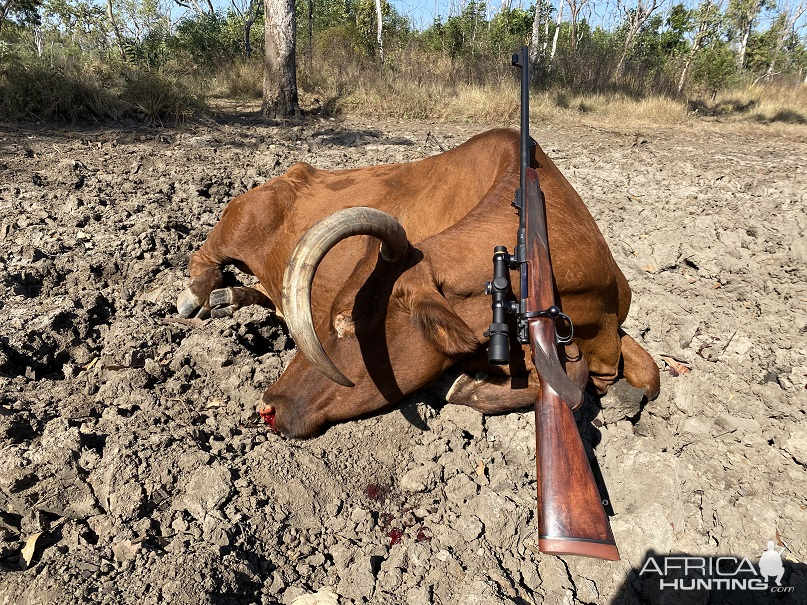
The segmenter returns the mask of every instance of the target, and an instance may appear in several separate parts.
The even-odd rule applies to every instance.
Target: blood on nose
[[[260,417],[265,423],[269,425],[271,430],[276,434],[280,434],[275,425],[275,420],[276,412],[275,408],[270,406],[270,407],[264,409],[259,412]]]

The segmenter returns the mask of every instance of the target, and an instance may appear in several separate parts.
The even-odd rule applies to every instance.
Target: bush
[[[35,59],[15,59],[0,66],[0,121],[28,120],[77,122],[84,121],[118,120],[127,117],[143,119],[153,124],[165,120],[182,120],[201,110],[204,105],[201,95],[194,92],[181,76],[167,71],[154,72],[133,67],[98,64],[85,65],[74,59],[60,59],[47,64]]]

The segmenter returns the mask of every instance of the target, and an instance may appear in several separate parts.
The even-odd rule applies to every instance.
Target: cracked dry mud
[[[637,573],[648,552],[750,557],[755,563],[770,539],[795,540],[787,566],[792,593],[772,602],[807,603],[807,452],[807,270],[807,129],[703,124],[668,129],[534,124],[533,134],[585,199],[635,292],[627,327],[662,367],[662,395],[644,407],[621,384],[600,401],[590,397],[579,424],[603,477],[613,511],[612,526],[624,560],[617,563],[543,556],[537,552],[533,414],[528,411],[487,418],[420,393],[386,414],[338,425],[312,441],[280,440],[255,420],[254,407],[294,354],[293,341],[266,309],[250,308],[202,323],[177,321],[174,303],[187,278],[187,263],[230,198],[304,160],[324,169],[419,159],[462,142],[483,127],[454,124],[337,122],[324,120],[284,129],[244,121],[155,130],[128,125],[88,129],[0,127],[0,604],[79,603],[381,603],[418,605],[428,603],[722,603],[701,593],[664,595]],[[767,602],[764,596],[734,595],[725,603]]]

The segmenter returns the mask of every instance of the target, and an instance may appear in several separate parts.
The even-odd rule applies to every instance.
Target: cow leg
[[[660,388],[660,381],[659,370],[652,358],[632,337],[620,329],[621,348],[623,361],[623,375],[631,386],[643,389],[646,397],[649,401],[654,399],[658,396]]]
[[[233,265],[245,273],[253,275],[248,266],[242,262],[217,253],[216,245],[220,239],[211,234],[201,249],[190,258],[190,280],[188,286],[178,297],[177,308],[180,315],[187,318],[192,316],[203,320],[211,316],[216,317],[231,316],[235,310],[248,305],[255,304],[275,310],[275,308],[262,285],[258,284],[254,287],[222,287],[224,277],[222,269],[225,265]]]
[[[439,389],[442,382],[443,398],[449,403],[465,405],[485,414],[502,413],[532,406],[541,392],[540,382],[536,371],[513,376],[502,374],[491,374],[479,372],[447,373],[436,385]],[[585,388],[588,378],[588,368],[575,343],[565,347],[565,364],[568,375],[581,389]]]
[[[442,397],[449,403],[468,406],[484,414],[502,413],[531,406],[540,392],[540,386],[536,380],[532,379],[533,374],[513,377],[506,375],[489,374],[480,372],[470,374],[463,373],[455,377]],[[514,388],[514,384],[521,383],[521,388]]]

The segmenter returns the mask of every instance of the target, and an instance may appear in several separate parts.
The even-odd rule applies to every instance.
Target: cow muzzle
[[[283,285],[283,310],[288,328],[299,350],[309,362],[331,380],[341,385],[351,387],[355,385],[335,365],[324,350],[314,328],[311,306],[312,283],[320,262],[335,245],[348,237],[363,235],[375,237],[382,242],[379,255],[385,262],[397,262],[403,258],[409,247],[406,233],[399,221],[389,214],[377,209],[365,207],[354,207],[337,211],[316,223],[306,231],[295,247],[285,271]]]

